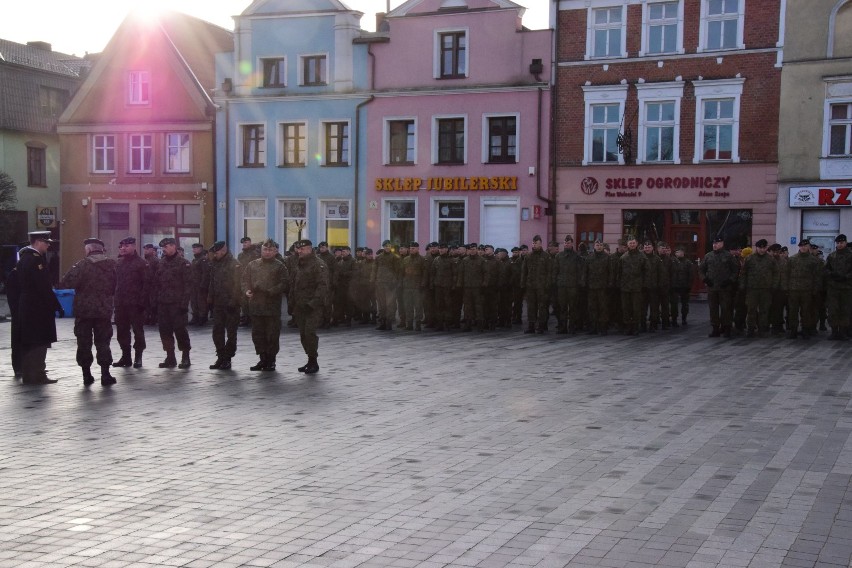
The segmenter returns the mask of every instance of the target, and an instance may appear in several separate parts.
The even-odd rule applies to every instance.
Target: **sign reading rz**
[[[844,206],[848,206],[852,205],[852,201],[850,201],[850,194],[852,194],[852,188],[836,188],[832,189],[819,189],[818,194],[818,204],[821,206],[825,205]]]

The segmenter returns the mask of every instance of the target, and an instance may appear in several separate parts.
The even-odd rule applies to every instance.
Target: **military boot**
[[[133,367],[139,369],[137,368],[142,368],[142,355],[143,351],[138,349],[135,352],[135,358],[133,363]]]
[[[82,368],[83,380],[84,385],[87,386],[92,385],[95,381],[95,380],[90,370],[91,369],[87,367]]]
[[[311,361],[311,358],[309,358],[308,362],[304,365],[298,368],[298,372],[305,373],[309,366]]]
[[[189,368],[191,365],[189,354],[189,350],[184,350],[186,351],[182,351],[182,357],[181,361],[178,365],[178,368],[183,369]]]
[[[276,370],[276,364],[275,357],[267,355],[264,365],[260,370],[268,372]]]
[[[255,365],[250,367],[250,371],[259,371],[263,370],[267,363],[267,358],[266,354],[259,354],[259,361]]]
[[[227,357],[223,357],[219,367],[219,370],[228,370],[232,369],[231,358]]]
[[[101,365],[101,382],[102,386],[107,386],[112,385],[117,383],[116,379],[110,375],[109,369],[109,365]]]
[[[224,359],[220,356],[218,356],[215,362],[209,366],[209,369],[214,370],[222,369],[221,368],[222,363]]]
[[[319,366],[316,357],[310,357],[304,371],[305,374],[313,374],[319,372]]]
[[[130,352],[130,348],[122,348],[122,355],[119,360],[112,364],[113,367],[129,367],[133,364],[131,359]]]
[[[165,360],[159,364],[159,368],[173,368],[177,366],[177,361],[175,355],[175,350],[168,350],[166,356]]]

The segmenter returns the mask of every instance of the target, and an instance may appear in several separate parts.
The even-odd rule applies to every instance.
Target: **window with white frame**
[[[704,161],[721,161],[740,162],[738,150],[740,103],[744,81],[741,77],[734,79],[693,81],[696,104],[695,149],[693,159],[694,164]]]
[[[244,124],[239,126],[239,154],[240,160],[239,165],[242,167],[263,167],[265,163],[266,144],[264,124]]]
[[[286,87],[286,58],[281,57],[260,58],[260,64],[262,71],[261,87],[270,88],[281,88]]]
[[[349,166],[350,141],[349,134],[349,123],[345,121],[338,122],[323,122],[324,140],[323,138],[325,159],[324,165],[329,166]]]
[[[299,240],[307,238],[308,232],[308,209],[307,200],[303,199],[295,199],[291,200],[279,200],[279,213],[281,233],[280,232],[281,250],[288,250],[290,246]]]
[[[405,243],[407,244],[415,239],[416,231],[416,200],[386,200],[384,203],[385,212],[384,217],[385,221],[384,232],[385,238],[392,241],[394,244]]]
[[[454,116],[452,117],[437,117],[433,124],[433,164],[466,164],[466,116]]]
[[[828,156],[838,156],[849,157],[852,153],[852,102],[837,102],[829,105],[829,118],[828,129],[829,135]]]
[[[150,103],[150,73],[147,71],[137,71],[128,71],[128,103],[134,105],[146,105]]]
[[[115,173],[115,135],[92,135],[92,173]]]
[[[323,240],[327,241],[330,248],[350,245],[350,203],[347,199],[338,201],[321,201],[321,207],[322,221],[325,238]]]
[[[437,31],[435,35],[434,77],[439,79],[462,78],[466,77],[468,73],[468,31],[464,28],[454,30],[445,30]]]
[[[467,213],[466,200],[433,200],[433,219],[434,225],[433,229],[436,241],[441,242],[454,242],[461,243],[466,242],[467,238],[466,227]]]
[[[284,167],[306,167],[307,144],[306,135],[307,127],[305,122],[279,123],[281,143],[279,149],[279,166]]]
[[[191,152],[190,151],[190,134],[186,133],[167,133],[165,137],[166,143],[166,171],[170,173],[185,173],[190,171]]]
[[[316,54],[314,55],[305,55],[300,57],[300,64],[301,68],[300,77],[300,84],[303,86],[319,86],[326,85],[328,81],[327,55],[323,54]]]
[[[702,20],[699,35],[699,51],[704,51],[734,49],[744,49],[743,32],[745,0],[702,0],[701,11]]]
[[[416,122],[414,118],[385,119],[386,126],[385,131],[386,164],[395,165],[413,165],[416,161]]]
[[[153,136],[150,134],[130,134],[128,148],[129,153],[128,166],[129,173],[150,173],[153,169],[152,159],[153,155]]]
[[[598,163],[624,163],[623,157],[618,148],[617,140],[621,130],[628,85],[607,85],[605,86],[583,86],[585,109],[584,148],[583,165]]]
[[[683,35],[683,23],[682,0],[662,2],[649,2],[643,6],[642,48],[639,55],[649,55],[682,53]]]
[[[626,57],[626,22],[623,5],[599,8],[589,8],[587,36],[587,57],[592,58]]]
[[[673,82],[671,83],[639,84],[637,88],[639,104],[639,137],[637,163],[661,162],[680,163],[679,148],[680,105],[683,94],[683,82]]]
[[[516,163],[518,155],[518,115],[483,115],[483,163]]]
[[[261,242],[267,238],[267,220],[266,201],[262,199],[246,199],[244,200],[238,200],[236,210],[238,218],[237,223],[238,230],[242,233],[235,235],[239,238],[247,237],[251,238],[253,242]]]

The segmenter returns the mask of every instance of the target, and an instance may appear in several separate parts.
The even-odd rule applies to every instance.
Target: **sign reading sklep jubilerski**
[[[822,207],[852,207],[852,187],[836,187],[807,186],[803,187],[790,187],[789,204],[791,208]]]
[[[376,178],[374,188],[377,191],[392,192],[425,190],[430,191],[518,191],[518,178],[514,176],[501,176],[499,177],[430,177],[425,179],[419,178]]]

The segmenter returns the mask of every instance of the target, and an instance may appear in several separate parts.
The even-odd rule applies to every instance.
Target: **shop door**
[[[494,201],[484,201],[482,210],[483,220],[481,230],[481,242],[492,245],[496,248],[500,247],[508,250],[519,244],[520,224],[520,218],[517,201]]]
[[[575,244],[578,249],[581,244],[585,244],[587,249],[591,251],[595,240],[599,239],[603,242],[603,236],[604,216],[601,214],[589,214],[585,215],[576,215],[577,231],[575,238]]]
[[[699,210],[670,210],[666,225],[665,239],[673,251],[682,246],[685,251],[685,256],[694,261],[704,256],[706,243],[704,237],[706,232],[702,227],[703,216]]]

